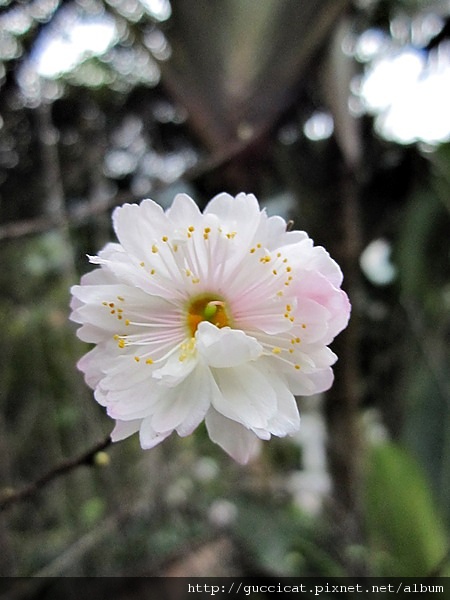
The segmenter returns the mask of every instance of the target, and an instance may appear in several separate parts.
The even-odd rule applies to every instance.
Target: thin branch
[[[69,226],[71,227],[79,225],[92,217],[103,213],[117,205],[128,201],[132,202],[136,200],[130,194],[122,194],[109,198],[102,203],[88,204],[80,206],[73,210],[68,212],[65,216],[46,215],[26,220],[14,221],[0,226],[0,241],[10,239],[17,238],[44,232],[57,228]]]
[[[92,466],[95,462],[95,457],[97,453],[106,449],[112,442],[109,436],[77,457],[65,460],[35,481],[27,485],[23,488],[3,495],[0,499],[0,512],[5,510],[11,506],[35,495],[44,487],[57,478],[81,466]]]

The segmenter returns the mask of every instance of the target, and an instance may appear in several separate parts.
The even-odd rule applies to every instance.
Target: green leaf
[[[369,469],[366,482],[367,526],[370,540],[377,551],[385,557],[383,572],[374,574],[386,576],[423,576],[431,574],[446,554],[447,544],[443,523],[437,513],[430,490],[424,477],[417,464],[407,452],[393,444],[383,444],[373,448],[369,460]]]

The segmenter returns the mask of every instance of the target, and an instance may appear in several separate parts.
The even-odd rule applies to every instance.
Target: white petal
[[[250,224],[257,225],[261,214],[259,205],[254,195],[250,194],[241,193],[234,197],[226,193],[221,193],[216,196],[209,202],[204,211],[204,215],[211,214],[215,214],[219,219],[221,223],[225,228],[234,229],[237,224],[241,228]]]
[[[255,236],[255,242],[261,242],[268,250],[273,251],[280,249],[285,246],[296,244],[308,238],[306,232],[297,230],[293,231],[286,231],[287,224],[285,220],[278,216],[272,216],[268,218],[266,223],[261,223],[262,226]],[[265,232],[263,236],[263,231]]]
[[[114,442],[120,441],[126,438],[139,431],[142,420],[133,420],[131,421],[116,421],[115,427],[111,433],[111,440]]]
[[[151,418],[149,417],[142,421],[139,433],[141,447],[144,449],[151,449],[157,445],[169,436],[172,432],[172,430],[164,432],[156,432],[153,428],[151,424]]]
[[[123,248],[129,253],[138,259],[143,260],[151,254],[151,246],[156,241],[160,241],[162,235],[167,234],[169,226],[166,216],[160,205],[151,200],[145,200],[138,204],[125,204],[115,209],[113,213],[113,225],[118,238]]]
[[[97,343],[102,340],[109,339],[114,333],[126,333],[125,320],[122,316],[122,312],[126,305],[117,300],[126,296],[131,305],[144,306],[152,303],[152,299],[147,294],[136,288],[124,285],[103,285],[99,284],[93,285],[86,284],[72,287],[70,292],[78,301],[78,305],[73,311],[70,317],[72,321],[84,324],[78,331],[78,337],[84,341]]]
[[[153,373],[153,378],[165,386],[169,387],[173,387],[180,384],[193,370],[197,364],[198,360],[195,351],[183,358],[183,351],[179,352],[176,352],[169,357],[163,367],[156,369]]]
[[[77,363],[77,368],[84,374],[86,383],[93,389],[98,385],[104,374],[104,366],[112,357],[112,346],[105,344],[99,344],[83,356]]]
[[[184,193],[181,193],[176,195],[172,204],[167,210],[166,214],[175,230],[179,229],[180,230],[186,229],[190,226],[197,226],[202,217],[197,205],[190,196]]]
[[[162,391],[155,385],[149,385],[149,381],[145,381],[124,390],[118,390],[106,391],[101,387],[97,388],[94,393],[96,399],[100,401],[104,395],[106,398],[107,411],[108,415],[115,419],[129,421],[129,420],[146,418],[152,414],[155,406],[161,401]],[[102,395],[99,399],[98,395],[99,390]]]
[[[200,361],[196,369],[196,374],[202,378],[201,384],[199,387],[199,396],[203,397],[203,401],[197,404],[196,410],[203,410],[206,405],[206,410],[211,409],[214,398],[215,398],[221,395],[220,391],[209,367],[201,362]],[[189,434],[198,426],[198,414],[194,411],[177,427],[177,431],[180,436],[184,436]]]
[[[152,372],[150,366],[138,363],[130,356],[117,357],[116,361],[111,361],[112,365],[112,369],[107,369],[102,380],[102,387],[110,391],[117,390],[129,390],[135,385],[147,380],[147,385],[150,389],[154,384],[151,380]]]
[[[249,363],[236,367],[224,369],[213,369],[213,374],[221,394],[212,398],[213,407],[223,415],[239,422],[249,428],[266,428],[269,420],[274,416],[277,406],[277,399],[269,378],[267,378],[261,370]]]
[[[205,421],[210,439],[217,444],[235,460],[241,464],[245,464],[259,453],[260,445],[260,441],[256,435],[235,421],[226,418],[212,409],[206,415]]]
[[[152,426],[155,431],[164,431],[171,430],[176,428],[179,435],[189,435],[199,424],[203,419],[210,405],[210,391],[212,378],[208,368],[199,364],[195,370],[179,385],[175,388],[168,390],[166,394],[156,407],[152,420]]]
[[[151,366],[147,370],[148,365],[139,364],[139,367],[146,376],[143,378],[137,375],[137,371],[134,365],[130,365],[130,376],[128,379],[126,369],[121,372],[114,373],[112,379],[108,376],[102,378],[94,393],[96,400],[100,403],[107,406],[107,411],[110,416],[115,419],[128,421],[133,419],[144,418],[152,414],[156,405],[164,396],[165,390],[161,386],[157,385],[151,377]],[[127,363],[127,358],[124,358],[122,362]],[[115,386],[110,386],[112,381]]]
[[[326,391],[332,386],[334,379],[334,374],[332,369],[329,367],[311,374],[309,376],[315,388],[315,393],[321,393]]]
[[[267,220],[266,215],[260,211],[257,200],[253,195],[241,193],[234,198],[228,194],[222,193],[211,200],[205,209],[204,213],[206,217],[215,215],[220,223],[220,228],[228,249],[225,260],[226,264],[224,271],[224,281],[240,268],[247,257],[252,242],[262,220]],[[226,239],[227,235],[231,235],[231,239]],[[217,247],[221,247],[220,243]]]
[[[286,384],[276,377],[271,380],[277,395],[277,412],[270,420],[268,426],[269,431],[274,435],[281,437],[295,433],[300,429],[300,417],[296,401],[293,395],[289,390]]]
[[[314,366],[314,371],[323,369],[332,365],[336,362],[337,358],[336,354],[327,346],[317,346],[306,349],[305,354]],[[299,355],[301,363],[301,357],[302,353],[300,351]]]
[[[255,338],[246,335],[243,331],[228,328],[219,328],[206,321],[204,321],[199,324],[196,334],[197,344],[197,349],[209,366],[217,368],[230,367],[234,367],[257,358],[263,353],[263,348]]]
[[[333,382],[333,371],[329,366],[328,368],[306,374],[301,371],[296,371],[295,374],[291,371],[286,374],[289,388],[293,394],[298,395],[307,396],[320,393],[328,390],[331,386]]]
[[[258,438],[262,440],[267,441],[271,439],[272,435],[269,430],[253,428],[252,431]]]

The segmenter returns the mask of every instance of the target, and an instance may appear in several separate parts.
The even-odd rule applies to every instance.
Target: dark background
[[[111,238],[110,213],[115,205],[151,197],[166,207],[178,191],[188,191],[202,208],[216,192],[254,193],[269,212],[292,219],[340,263],[353,307],[351,325],[332,345],[339,357],[334,387],[321,398],[299,398],[303,422],[299,437],[268,442],[260,458],[245,468],[237,465],[210,442],[201,428],[187,440],[174,437],[152,451],[142,451],[135,436],[116,445],[22,500],[10,504],[0,516],[0,575],[4,577],[227,576],[450,575],[448,540],[450,514],[449,237],[450,147],[447,141],[388,139],[358,93],[358,83],[377,57],[362,55],[360,38],[367,30],[382,33],[387,56],[410,46],[429,63],[449,55],[447,2],[402,0],[171,0],[77,0],[0,1],[0,496],[5,497],[104,439],[113,424],[95,403],[74,364],[86,350],[68,320],[69,289],[89,267],[85,254],[94,254]],[[39,70],[39,54],[49,39],[70,40],[76,24],[106,21],[117,32],[107,48],[63,60],[61,70],[50,74]],[[411,119],[422,122],[433,109],[425,107]],[[375,267],[360,260],[369,246]],[[441,24],[430,28],[431,17]]]

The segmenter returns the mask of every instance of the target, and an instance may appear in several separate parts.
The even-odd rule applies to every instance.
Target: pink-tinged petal
[[[332,259],[327,251],[322,246],[314,246],[312,241],[308,236],[297,243],[292,245],[288,245],[281,250],[288,258],[293,267],[312,272],[319,273],[329,281],[334,287],[339,288],[342,283],[343,275],[339,265]]]
[[[156,432],[153,428],[151,424],[151,418],[149,417],[142,421],[139,433],[141,447],[144,449],[150,449],[154,447],[160,443],[169,436],[172,432],[172,430],[164,432]]]
[[[293,330],[292,331],[293,337],[300,337],[303,344],[313,344],[317,342],[322,343],[324,338],[328,335],[329,328],[328,323],[331,317],[331,313],[322,305],[317,302],[306,297],[298,297],[298,305],[293,314],[295,318]]]
[[[296,306],[296,298],[284,298],[276,297],[264,302],[260,299],[252,301],[251,297],[240,296],[233,302],[233,314],[235,319],[235,323],[238,328],[247,331],[257,330],[272,335],[278,334],[289,331],[292,327],[292,323],[286,314],[286,304],[290,304],[291,308]]]
[[[111,440],[114,442],[120,441],[127,438],[135,433],[139,431],[142,421],[140,420],[135,420],[131,421],[116,421],[116,425],[111,433]]]
[[[249,361],[255,360],[263,353],[263,348],[259,342],[253,337],[248,336],[243,331],[231,329],[227,327],[221,329],[206,321],[200,323],[196,333],[197,344],[197,348],[199,352],[210,367],[221,368],[235,367]]]
[[[311,257],[306,268],[310,271],[317,271],[322,275],[329,280],[332,285],[338,287],[342,284],[343,278],[342,272],[338,264],[332,259],[327,251],[323,247],[317,246],[319,247],[313,247],[313,252],[311,253]]]
[[[221,394],[212,398],[212,404],[217,411],[228,418],[239,422],[248,428],[266,428],[268,421],[276,414],[277,404],[277,399],[269,378],[259,369],[250,362],[233,368],[213,369],[213,374]]]
[[[260,448],[260,441],[256,434],[234,421],[226,418],[212,408],[206,415],[205,421],[209,437],[213,442],[217,444],[235,460],[241,464],[245,464],[258,455]]]
[[[306,298],[323,307],[328,311],[329,317],[326,319],[319,315],[310,319],[322,324],[326,323],[328,333],[322,340],[324,344],[330,343],[335,336],[347,326],[350,316],[351,306],[346,293],[342,290],[337,288],[320,273],[309,272],[305,272],[296,281],[293,287],[293,291],[297,296]]]

